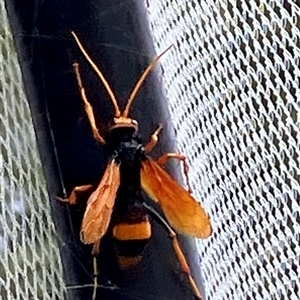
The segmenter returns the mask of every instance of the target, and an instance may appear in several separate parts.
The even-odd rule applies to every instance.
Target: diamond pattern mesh
[[[40,160],[38,152],[29,109],[23,87],[22,78],[4,5],[4,1],[0,0],[0,131],[0,261],[0,296],[1,300],[16,299],[63,299],[64,285],[62,278],[62,270],[54,225],[50,216],[50,207]]]
[[[161,63],[164,71],[165,92],[169,102],[173,123],[178,139],[178,150],[187,155],[191,169],[191,180],[194,191],[212,217],[214,229],[214,235],[208,240],[199,240],[199,252],[205,284],[206,298],[215,300],[256,299],[299,299],[300,225],[299,164],[300,86],[300,1],[284,0],[215,1],[151,0],[148,7],[148,14],[158,54],[173,43],[173,50],[163,58]]]
[[[173,50],[162,59],[165,86],[173,123],[178,139],[178,150],[186,154],[191,166],[190,176],[194,191],[212,217],[215,233],[209,240],[199,241],[199,257],[205,282],[207,299],[219,300],[224,299],[299,299],[300,223],[299,169],[300,79],[300,7],[296,1],[288,0],[208,1],[150,0],[148,10],[149,19],[158,53],[173,44]],[[30,114],[23,88],[22,79],[4,6],[3,0],[0,1],[0,150],[0,299],[64,299],[64,289],[61,266],[54,227],[50,217],[50,208],[41,166],[38,155]]]

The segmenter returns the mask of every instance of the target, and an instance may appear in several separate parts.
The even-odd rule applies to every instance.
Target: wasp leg
[[[157,160],[157,163],[162,166],[163,166],[166,164],[169,159],[174,158],[178,160],[182,161],[184,169],[184,174],[186,178],[188,188],[188,192],[192,194],[192,190],[190,186],[188,171],[189,173],[189,167],[186,161],[186,157],[183,155],[179,153],[166,153]]]
[[[98,274],[97,259],[95,255],[93,258],[93,263],[94,275],[93,273],[94,279],[94,284],[92,300],[96,300],[97,291],[98,285]]]
[[[179,160],[183,162],[184,172],[186,179],[189,193],[193,193],[190,185],[188,173],[189,171],[189,167],[186,161],[186,157],[183,155],[179,153],[166,153],[157,160],[157,163],[162,166],[164,166],[170,158],[174,158]],[[160,132],[161,132],[163,128],[162,124],[159,124],[158,127],[151,136],[151,140],[150,141],[145,147],[145,152],[147,153],[151,152],[158,142],[158,136]]]
[[[167,230],[172,241],[174,250],[181,266],[182,270],[186,276],[187,276],[193,290],[196,298],[200,300],[202,300],[203,299],[199,290],[191,274],[189,265],[188,264],[184,254],[181,248],[178,240],[177,235],[175,232],[163,217],[153,208],[145,203],[143,203],[143,204],[151,214],[155,216]]]
[[[151,136],[151,140],[150,141],[145,147],[145,152],[147,153],[151,152],[158,142],[158,136],[160,132],[161,132],[163,128],[162,124],[159,124],[158,127]]]
[[[81,78],[79,70],[79,65],[78,63],[74,63],[73,65],[76,76],[77,81],[78,83],[79,89],[82,99],[84,103],[84,107],[89,119],[90,125],[91,125],[94,137],[99,143],[104,144],[105,144],[105,140],[104,139],[99,133],[99,131],[96,125],[95,119],[92,106],[91,105],[88,101],[86,96],[84,87],[83,87]]]
[[[96,300],[97,291],[98,285],[98,278],[99,272],[97,264],[97,255],[99,254],[100,242],[101,241],[99,241],[94,244],[92,252],[93,258],[93,268],[94,286],[92,300]]]
[[[78,186],[73,189],[69,197],[67,198],[65,198],[55,197],[59,200],[63,202],[66,202],[72,205],[75,204],[80,204],[81,201],[79,201],[79,194],[87,193],[91,192],[95,189],[94,185],[81,185],[83,186]]]

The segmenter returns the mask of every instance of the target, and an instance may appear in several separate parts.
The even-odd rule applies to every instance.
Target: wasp
[[[190,273],[189,267],[179,244],[175,231],[185,235],[200,238],[208,238],[212,233],[212,228],[210,218],[199,203],[192,197],[190,186],[187,190],[178,183],[163,167],[170,158],[178,159],[183,162],[185,174],[188,180],[188,167],[184,156],[177,153],[167,153],[155,161],[148,155],[158,142],[158,136],[162,129],[161,123],[151,136],[150,142],[144,146],[138,131],[138,122],[129,116],[130,108],[140,88],[148,75],[162,56],[168,51],[170,47],[154,59],[144,72],[133,89],[123,112],[119,108],[116,98],[104,76],[87,53],[76,34],[71,32],[79,48],[100,79],[108,93],[114,107],[114,116],[112,124],[109,128],[109,135],[106,140],[100,133],[96,124],[92,106],[88,100],[83,86],[78,63],[73,64],[79,89],[94,137],[99,143],[108,147],[110,154],[105,172],[98,186],[91,194],[88,200],[81,227],[80,238],[84,244],[93,244],[94,266],[95,277],[93,299],[96,299],[97,279],[97,268],[96,257],[100,250],[100,242],[103,236],[111,229],[115,244],[116,253],[120,266],[124,268],[131,268],[137,265],[142,259],[142,252],[144,247],[151,238],[152,230],[149,214],[154,213],[161,221],[167,230],[173,242],[173,246],[183,271],[187,276],[197,298],[201,300],[201,295]],[[92,185],[76,186],[68,198],[63,200],[73,204],[78,203],[78,194],[92,190]],[[154,201],[159,204],[166,220],[157,212],[153,208],[146,205],[142,196],[142,189]]]

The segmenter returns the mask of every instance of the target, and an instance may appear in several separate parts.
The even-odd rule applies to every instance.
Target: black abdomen
[[[143,200],[141,194],[141,181],[140,176],[141,162],[141,158],[144,154],[141,144],[133,139],[132,140],[121,143],[118,148],[118,158],[120,162],[121,182],[117,193],[117,197],[115,203],[114,215],[113,220],[114,224],[113,229],[113,235],[115,243],[116,252],[120,266],[124,268],[129,268],[138,264],[141,260],[144,249],[151,237],[151,226],[149,222],[146,209],[143,205]]]

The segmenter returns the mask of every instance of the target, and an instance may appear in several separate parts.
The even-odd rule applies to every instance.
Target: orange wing
[[[116,197],[116,194],[120,184],[120,173],[119,164],[118,166],[113,159],[108,165],[101,181],[99,185],[96,190],[92,193],[87,203],[87,207],[83,218],[81,230],[81,239],[84,243],[89,244],[95,243],[99,241],[106,232],[109,225]]]
[[[212,233],[212,229],[210,219],[209,217],[201,206],[188,192],[164,170],[159,165],[159,164],[150,159],[147,159],[142,162],[141,176],[142,186],[146,193],[155,201],[160,203],[161,207],[169,222],[178,232],[188,235],[201,238],[208,238]]]

